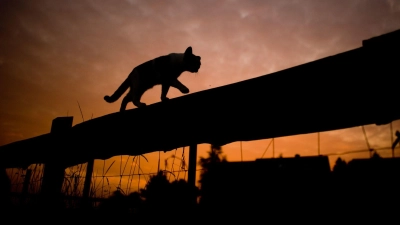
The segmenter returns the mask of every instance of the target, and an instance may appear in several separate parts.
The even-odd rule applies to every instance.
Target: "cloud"
[[[400,1],[396,0],[389,0],[385,1],[390,5],[390,8],[392,13],[395,12],[400,12]]]

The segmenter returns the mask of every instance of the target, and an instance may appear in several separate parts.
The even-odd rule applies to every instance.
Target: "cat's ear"
[[[187,55],[187,54],[192,55],[192,47],[190,46],[186,49],[184,54]]]

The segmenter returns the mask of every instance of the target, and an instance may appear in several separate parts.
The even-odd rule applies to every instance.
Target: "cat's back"
[[[169,61],[169,55],[164,55],[145,62],[135,67],[134,69],[139,71],[140,72],[152,71],[156,69],[162,69],[168,67]]]
[[[166,70],[172,69],[176,67],[181,65],[183,62],[183,54],[181,53],[170,53],[170,54],[158,57],[154,59],[154,64],[152,65],[155,65],[157,69]]]
[[[160,56],[158,57],[143,63],[134,68],[136,70],[143,74],[156,71],[159,73],[167,72],[173,70],[178,67],[183,63],[183,54],[181,53],[169,53],[171,54]]]

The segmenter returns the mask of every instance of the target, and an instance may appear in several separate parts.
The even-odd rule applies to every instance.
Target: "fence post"
[[[83,207],[89,207],[91,202],[90,202],[89,198],[91,181],[93,171],[94,163],[94,159],[92,159],[88,161],[85,178],[83,193]]]
[[[194,189],[196,186],[196,182],[195,184],[196,178],[196,174],[197,156],[197,144],[191,144],[189,148],[189,153],[188,178],[188,184],[192,186]],[[193,202],[196,204],[197,202],[197,196],[194,196]]]
[[[25,175],[23,185],[22,193],[20,201],[20,204],[23,205],[26,203],[26,198],[28,194],[28,190],[30,182],[32,171],[31,169],[27,169]]]
[[[65,166],[56,159],[49,161],[45,163],[42,182],[41,189],[42,200],[44,204],[43,206],[55,207],[60,204],[62,199],[60,199],[65,172]],[[52,122],[51,133],[54,134],[61,135],[65,132],[69,130],[72,126],[73,117],[56,117]],[[64,143],[56,143],[56,145],[61,145]],[[57,151],[57,149],[54,150]],[[51,154],[51,152],[48,153]]]

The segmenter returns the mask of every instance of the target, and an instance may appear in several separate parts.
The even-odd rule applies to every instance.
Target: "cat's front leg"
[[[162,90],[161,97],[161,101],[166,101],[170,99],[167,97],[166,96],[170,87],[170,85],[164,84],[162,84]]]
[[[171,84],[171,86],[177,88],[179,90],[184,94],[185,94],[189,93],[189,89],[178,80],[174,80]]]

